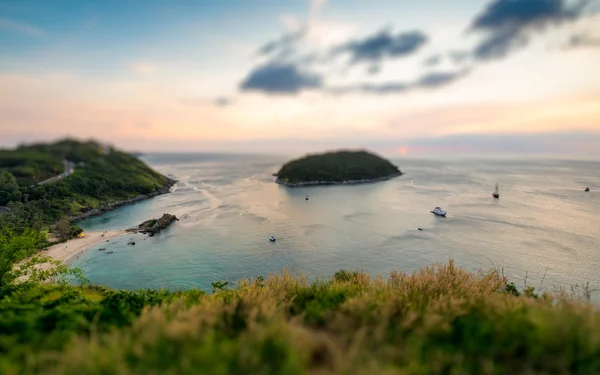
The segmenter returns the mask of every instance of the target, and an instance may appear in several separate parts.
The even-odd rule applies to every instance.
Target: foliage
[[[179,304],[191,300],[196,300],[204,293],[200,291],[175,292],[147,290],[137,291],[114,291],[86,285],[82,286],[73,286],[64,284],[39,284],[35,287],[21,288],[0,299],[0,353],[5,353],[0,358],[0,373],[7,374],[17,370],[34,353],[44,358],[44,351],[61,349],[75,336],[107,333],[111,328],[118,328],[131,325],[142,312],[145,307],[155,306],[164,302],[177,300]]]
[[[63,217],[55,224],[53,229],[54,231],[57,235],[59,239],[64,240],[69,238],[70,222],[70,221],[67,217]]]
[[[154,171],[138,159],[128,154],[111,148],[107,148],[94,141],[81,142],[67,139],[51,144],[38,144],[21,146],[14,150],[0,150],[0,205],[21,205],[17,211],[29,217],[37,216],[46,225],[51,225],[64,216],[76,216],[109,202],[133,198],[138,195],[151,193],[165,186],[168,182],[167,178]],[[77,164],[72,174],[55,182],[38,185],[36,183],[64,172],[63,159]]]
[[[19,189],[19,186],[13,174],[5,170],[0,170],[0,206],[6,206],[9,202],[14,201],[20,201],[21,197],[21,193]]]
[[[69,234],[70,238],[74,238],[80,234],[83,233],[83,228],[77,225],[71,225],[69,229]]]
[[[451,264],[426,268],[410,274],[392,272],[388,279],[371,277],[363,272],[340,271],[331,279],[309,283],[305,277],[284,273],[242,281],[232,288],[225,288],[226,282],[214,282],[215,294],[207,295],[198,290],[182,292],[148,291],[127,292],[68,286],[41,286],[0,300],[0,353],[0,373],[65,374],[416,374],[591,374],[600,372],[600,313],[589,304],[561,295],[528,296],[507,291],[507,280],[495,271],[474,274],[458,269]]]
[[[15,235],[9,226],[2,226],[0,229],[0,297],[4,290],[14,283],[15,280],[26,273],[32,268],[28,267],[17,270],[13,269],[15,263],[33,254],[46,243],[46,238],[45,234],[29,229],[24,230],[23,232]]]
[[[71,225],[70,220],[66,217],[61,218],[53,227],[54,233],[58,236],[59,240],[64,241],[74,238],[78,235],[84,231],[80,226],[76,225]]]
[[[283,182],[292,183],[321,181],[328,182],[338,182],[367,179],[374,179],[394,176],[400,173],[397,167],[388,161],[374,154],[364,151],[345,151],[340,151],[309,155],[299,159],[293,160],[283,165],[277,174],[278,179]]]

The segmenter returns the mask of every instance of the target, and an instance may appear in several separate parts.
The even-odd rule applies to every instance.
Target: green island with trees
[[[387,180],[402,175],[401,170],[386,159],[364,150],[340,150],[318,154],[312,154],[290,161],[283,165],[276,174],[276,183],[292,187],[318,185],[351,184],[366,183]]]
[[[57,375],[103,374],[201,374],[345,374],[600,374],[600,312],[590,301],[589,287],[575,287],[569,292],[539,292],[529,285],[519,289],[497,269],[474,273],[457,268],[452,261],[409,273],[393,272],[387,277],[373,277],[361,271],[340,270],[331,277],[309,281],[306,276],[286,270],[263,277],[259,275],[230,284],[227,280],[213,282],[213,291],[117,290],[91,285],[81,271],[56,263],[53,269],[34,268],[44,258],[33,251],[47,241],[45,229],[57,219],[68,226],[69,216],[82,212],[72,202],[88,207],[153,191],[168,181],[117,150],[114,160],[127,160],[131,167],[115,163],[86,172],[83,168],[109,155],[90,157],[84,166],[63,180],[40,186],[63,185],[65,196],[46,195],[47,203],[30,203],[30,175],[13,174],[18,165],[6,167],[17,182],[18,194],[14,189],[13,177],[0,191],[18,199],[10,202],[15,211],[0,216],[0,375],[32,374]],[[102,187],[98,190],[75,191],[69,180],[79,175],[88,176],[88,186]],[[37,170],[47,170],[42,158],[28,165]],[[102,174],[98,172],[122,174],[123,180]],[[35,211],[39,208],[53,207],[49,214]],[[133,168],[142,174],[125,176]],[[57,172],[51,169],[40,179]],[[28,258],[15,267],[16,261]]]

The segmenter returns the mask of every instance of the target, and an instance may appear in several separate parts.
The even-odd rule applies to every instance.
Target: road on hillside
[[[50,178],[39,183],[38,184],[38,185],[42,185],[48,183],[53,182],[68,176],[72,174],[74,170],[76,164],[72,162],[67,160],[63,160],[64,172],[60,174],[57,176]]]

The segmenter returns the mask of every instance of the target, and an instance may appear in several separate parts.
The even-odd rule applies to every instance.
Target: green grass
[[[600,374],[600,314],[592,305],[564,294],[551,295],[515,294],[506,279],[494,271],[487,273],[468,273],[451,264],[426,268],[411,274],[393,273],[387,278],[373,278],[361,272],[339,271],[333,278],[310,283],[303,277],[285,273],[240,282],[229,290],[224,283],[214,283],[215,294],[196,291],[174,293],[154,291],[124,292],[94,288],[46,286],[0,300],[0,373],[8,374],[355,374]]]

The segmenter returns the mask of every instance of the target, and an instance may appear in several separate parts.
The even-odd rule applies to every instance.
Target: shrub
[[[227,290],[224,282],[215,283],[217,293],[206,295],[200,291],[172,292],[160,291],[99,291],[88,288],[60,287],[38,290],[0,303],[0,349],[9,354],[0,360],[2,374],[22,372],[34,374],[159,374],[443,374],[591,374],[600,372],[600,313],[586,303],[559,295],[549,298],[529,297],[526,291],[517,295],[504,277],[495,272],[473,274],[459,269],[451,264],[426,268],[410,274],[392,272],[388,279],[370,277],[362,272],[340,272],[332,279],[308,283],[306,278],[285,272],[261,279],[243,280]]]

